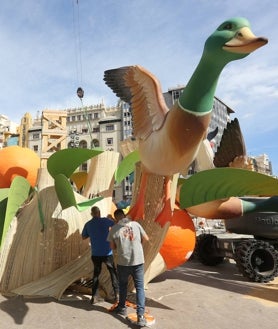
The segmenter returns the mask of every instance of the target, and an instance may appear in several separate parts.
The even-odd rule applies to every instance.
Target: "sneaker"
[[[137,325],[141,326],[143,326],[141,327],[146,326],[147,322],[145,316],[143,315],[138,315],[137,318]]]
[[[90,302],[90,304],[94,304],[95,302],[95,298],[93,297],[91,297]]]
[[[115,314],[126,316],[127,314],[127,312],[126,307],[122,307],[124,308],[118,306],[113,309],[113,313],[117,313]]]

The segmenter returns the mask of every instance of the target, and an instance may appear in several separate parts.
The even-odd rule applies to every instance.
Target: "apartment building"
[[[264,154],[257,156],[251,156],[251,158],[253,161],[254,170],[257,172],[268,175],[272,176],[273,174],[271,161],[269,159],[268,155]]]
[[[17,130],[18,126],[17,124],[13,122],[5,115],[0,114],[0,149],[7,146],[7,140],[11,139],[10,140],[11,144],[9,145],[18,145],[18,140],[16,137],[16,140],[10,138],[12,137],[12,136],[17,134]]]

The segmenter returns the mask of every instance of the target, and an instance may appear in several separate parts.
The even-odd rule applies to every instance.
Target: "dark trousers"
[[[102,264],[103,263],[105,264],[110,274],[113,289],[115,297],[116,298],[118,294],[119,289],[118,280],[116,269],[114,263],[113,255],[108,255],[110,256],[91,256],[92,261],[94,266],[93,278],[92,291],[93,298],[96,294],[98,288],[99,282],[99,276],[101,272]]]

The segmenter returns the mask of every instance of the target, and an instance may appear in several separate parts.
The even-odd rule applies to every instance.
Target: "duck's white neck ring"
[[[211,109],[207,111],[201,112],[197,112],[189,110],[183,107],[180,102],[178,98],[177,103],[178,101],[178,105],[183,111],[184,109],[184,111],[196,116],[203,116],[208,114],[213,110]]]

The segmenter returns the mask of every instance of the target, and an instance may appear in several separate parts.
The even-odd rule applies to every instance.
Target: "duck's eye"
[[[231,31],[233,28],[233,24],[229,22],[225,23],[223,23],[223,24],[219,26],[218,31]]]
[[[233,28],[233,24],[230,22],[226,22],[219,26],[218,31],[232,30]]]
[[[223,29],[226,30],[231,30],[233,26],[232,25],[231,23],[226,23],[228,24],[224,25]]]

